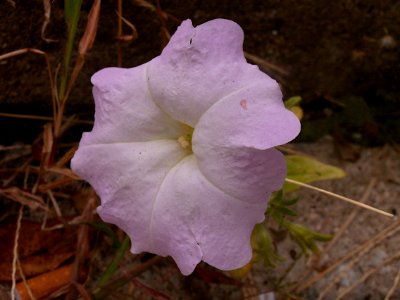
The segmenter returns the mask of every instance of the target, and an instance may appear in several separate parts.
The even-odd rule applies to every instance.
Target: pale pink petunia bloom
[[[263,221],[269,195],[283,184],[286,169],[283,155],[272,147],[289,142],[299,133],[300,123],[293,113],[284,108],[279,85],[255,66],[247,63],[243,54],[243,32],[237,24],[228,20],[216,19],[194,28],[190,20],[184,21],[160,56],[143,65],[131,69],[109,68],[97,72],[92,78],[93,90],[96,105],[95,122],[92,132],[84,133],[71,165],[74,171],[93,186],[102,200],[98,212],[104,221],[115,224],[125,231],[132,240],[131,252],[136,253],[144,251],[173,258],[184,275],[190,274],[201,260],[215,267],[224,270],[239,268],[251,259],[250,235],[255,224]]]

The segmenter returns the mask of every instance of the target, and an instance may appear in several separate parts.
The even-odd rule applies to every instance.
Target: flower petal
[[[155,139],[176,138],[180,136],[182,131],[179,124],[167,115],[152,101],[146,81],[146,65],[142,65],[132,69],[114,68],[107,68],[100,71],[93,75],[92,82],[94,84],[93,91],[96,106],[95,123],[92,132],[84,134],[83,139],[80,143],[87,144],[123,142],[136,142],[147,141]]]
[[[254,202],[263,201],[269,193],[280,188],[283,183],[286,171],[286,166],[283,156],[277,150],[268,148],[288,142],[296,136],[300,129],[300,123],[294,114],[284,108],[278,87],[256,84],[254,86],[245,88],[222,99],[211,107],[200,119],[193,134],[193,151],[198,159],[200,168],[208,179],[228,193],[246,201]]]
[[[266,200],[256,204],[248,203],[229,195],[212,184],[199,170],[196,158],[192,155],[182,160],[169,172],[162,185],[156,203],[153,214],[152,235],[157,238],[157,243],[171,255],[184,275],[190,274],[198,262],[202,260],[222,270],[229,270],[241,267],[251,259],[252,252],[250,244],[250,235],[255,224],[263,220],[266,207]]]
[[[297,136],[300,130],[300,123],[296,116],[290,111],[284,108],[281,98],[281,93],[277,84],[265,84],[262,82],[257,82],[252,86],[246,87],[222,99],[216,103],[202,116],[197,125],[193,137],[193,143],[195,147],[206,144],[219,145],[226,147],[247,147],[264,150],[279,145],[289,142]]]
[[[226,148],[207,146],[203,145],[196,149],[196,155],[199,167],[202,172],[207,178],[211,182],[227,193],[244,201],[251,203],[261,203],[266,201],[270,193],[279,189],[283,185],[286,172],[286,164],[283,156],[278,150],[274,149],[261,150],[243,147],[241,148]]]
[[[150,220],[154,203],[161,184],[169,170],[187,154],[176,141],[161,140],[153,142],[104,144],[80,146],[71,163],[72,169],[80,176],[86,179],[94,188],[100,197],[103,204],[98,208],[99,215],[107,222],[115,224],[128,233],[132,240],[132,252],[137,253],[144,251],[159,253],[160,248],[153,248],[149,233]]]
[[[194,127],[202,114],[212,105],[223,97],[252,84],[256,81],[264,80],[267,85],[275,82],[259,70],[257,66],[248,64],[244,57],[242,48],[243,42],[243,32],[239,25],[231,21],[222,19],[216,19],[193,28],[190,20],[184,21],[173,36],[161,55],[150,62],[148,66],[148,79],[152,95],[159,106],[175,119]]]

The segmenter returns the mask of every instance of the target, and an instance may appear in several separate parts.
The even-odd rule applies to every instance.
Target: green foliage
[[[317,254],[319,253],[319,249],[316,242],[318,241],[325,242],[330,240],[333,236],[318,233],[299,224],[290,221],[286,218],[290,216],[295,216],[298,214],[291,208],[298,200],[298,198],[285,199],[283,195],[283,191],[281,190],[273,195],[268,208],[266,214],[274,220],[279,226],[281,228],[287,231],[292,239],[296,242],[301,249],[303,253],[307,255],[310,251]]]
[[[103,222],[95,221],[91,221],[93,222],[87,222],[88,225],[93,227],[99,230],[108,236],[112,239],[112,247],[115,248],[119,248],[121,245],[116,234],[115,233],[110,227],[110,226]]]
[[[262,261],[265,268],[276,267],[277,263],[283,260],[283,258],[276,254],[271,234],[267,228],[262,224],[257,224],[253,230],[251,238],[251,242],[255,256],[255,261]]]
[[[68,79],[68,74],[70,66],[72,55],[72,51],[77,30],[78,23],[80,15],[81,6],[82,4],[82,0],[64,0],[65,14],[65,18],[68,28],[68,37],[65,51],[64,56],[64,69],[61,78],[60,83],[59,98],[62,99],[64,98],[66,88]]]
[[[285,107],[288,109],[290,109],[296,106],[301,102],[302,98],[299,96],[295,96],[293,97],[292,97],[288,99],[284,102]]]
[[[101,287],[105,285],[115,272],[116,272],[121,261],[130,244],[130,240],[128,236],[126,235],[120,246],[117,251],[110,264],[107,268],[105,272],[103,274],[98,283],[98,287]]]
[[[296,155],[287,155],[285,157],[287,165],[287,178],[291,179],[305,183],[310,183],[316,181],[341,178],[345,176],[345,172],[341,169],[318,161],[312,158],[306,156]],[[290,183],[285,183],[283,189],[284,193],[285,192],[293,191],[299,187],[295,185]]]
[[[314,231],[302,225],[288,221],[288,220],[284,219],[281,226],[287,230],[291,237],[299,246],[304,254],[306,254],[310,251],[316,254],[319,254],[319,249],[315,241],[325,242],[330,241],[333,237],[332,235],[322,234]]]
[[[65,19],[69,27],[71,27],[78,22],[80,13],[81,3],[82,5],[82,0],[64,0],[64,7]]]

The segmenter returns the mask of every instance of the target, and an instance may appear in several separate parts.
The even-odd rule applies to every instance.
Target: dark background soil
[[[310,141],[330,132],[339,140],[351,141],[371,145],[400,140],[400,87],[400,53],[399,49],[400,31],[400,1],[378,0],[303,1],[287,0],[250,1],[228,0],[213,1],[209,0],[179,1],[175,0],[161,0],[163,10],[182,20],[189,18],[197,25],[214,18],[229,18],[240,24],[245,33],[245,51],[258,56],[285,70],[285,75],[267,69],[268,73],[280,81],[286,98],[297,95],[301,96],[306,114],[303,124],[303,132],[299,140]],[[15,9],[7,0],[0,3],[0,54],[26,47],[41,49],[50,55],[54,68],[61,62],[65,42],[66,28],[64,20],[63,1],[52,1],[51,21],[46,32],[46,37],[59,41],[54,43],[47,43],[41,37],[41,28],[44,20],[42,0],[26,1],[16,1]],[[31,53],[6,60],[0,61],[0,112],[6,112],[45,115],[51,115],[51,102],[47,73],[43,57]],[[102,1],[101,17],[97,37],[67,106],[67,114],[77,114],[80,118],[90,120],[93,114],[93,104],[91,94],[90,76],[100,68],[117,65],[117,49],[115,37],[117,33],[116,1]],[[123,16],[136,26],[139,35],[137,39],[123,45],[123,66],[132,67],[145,62],[158,55],[161,51],[160,22],[156,13],[137,5],[132,1],[124,0]],[[41,122],[0,118],[0,124],[4,129],[0,135],[3,145],[17,141],[28,141],[41,130]],[[78,40],[82,34],[92,2],[84,0],[78,35]],[[177,23],[170,19],[166,24],[172,34],[176,28]],[[124,33],[129,34],[130,29],[125,26]]]

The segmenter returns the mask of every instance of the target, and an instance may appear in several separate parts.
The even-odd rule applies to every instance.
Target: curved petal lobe
[[[156,139],[175,138],[180,136],[182,131],[180,125],[163,112],[152,100],[148,88],[146,81],[146,65],[142,65],[132,69],[114,68],[107,68],[98,72],[92,77],[93,91],[96,106],[95,119],[95,123],[93,129],[90,133],[85,133],[81,143],[88,144],[122,142],[139,142],[152,140]]]
[[[266,207],[266,201],[256,204],[251,204],[231,196],[212,184],[201,172],[198,167],[196,158],[192,155],[187,157],[178,164],[169,172],[162,185],[156,203],[153,214],[152,235],[158,237],[157,241],[162,248],[167,250],[177,263],[182,273],[186,275],[191,273],[198,262],[202,260],[217,268],[224,270],[231,270],[242,266],[251,259],[252,252],[250,244],[250,235],[255,224],[263,220]]]
[[[189,20],[183,22],[161,55],[149,63],[148,78],[152,95],[159,106],[175,119],[194,127],[201,116],[208,108],[220,99],[257,81],[262,80],[267,84],[276,82],[259,70],[257,66],[248,64],[244,57],[242,48],[243,42],[243,31],[237,24],[229,20],[217,19],[208,22],[194,28]]]
[[[196,129],[193,135],[193,143],[195,147],[208,144],[215,145],[220,145],[226,147],[248,147],[263,150],[289,142],[297,136],[300,130],[300,123],[297,117],[290,111],[284,108],[281,98],[281,93],[277,85],[269,85],[262,82],[258,82],[252,86],[247,87],[222,99],[216,103],[206,111],[197,124]]]
[[[100,216],[107,222],[115,224],[124,230],[130,237],[132,241],[132,252],[137,253],[144,251],[161,254],[160,248],[153,248],[149,230],[149,226],[154,205],[160,186],[169,170],[187,154],[176,141],[161,140],[152,142],[104,144],[81,146],[76,153],[71,163],[72,169],[80,176],[86,179],[93,187],[101,198],[102,204],[98,209]]]

